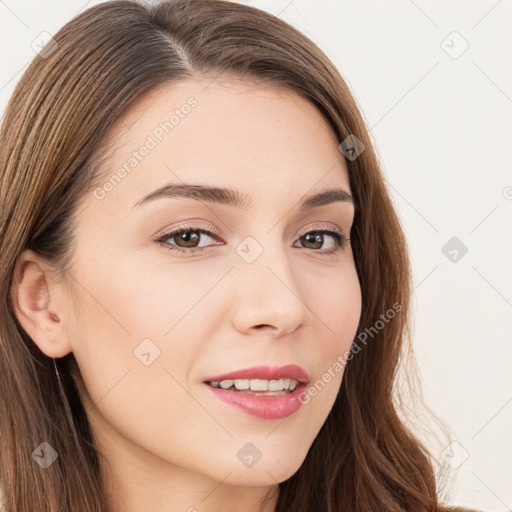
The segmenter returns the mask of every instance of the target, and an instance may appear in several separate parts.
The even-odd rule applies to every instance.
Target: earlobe
[[[52,358],[60,358],[71,352],[71,347],[68,341],[66,332],[61,318],[62,314],[59,310],[57,285],[53,285],[49,279],[50,270],[46,263],[36,254],[30,250],[25,250],[19,257],[15,266],[11,296],[13,308],[19,323],[30,337],[43,353]]]

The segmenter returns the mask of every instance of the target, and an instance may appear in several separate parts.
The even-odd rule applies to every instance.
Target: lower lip
[[[305,384],[300,384],[291,392],[284,395],[271,395],[267,396],[261,395],[253,395],[239,391],[232,391],[215,388],[207,384],[203,384],[218,398],[250,415],[263,419],[281,419],[290,415],[298,410],[302,404],[299,400],[299,395],[306,388]]]

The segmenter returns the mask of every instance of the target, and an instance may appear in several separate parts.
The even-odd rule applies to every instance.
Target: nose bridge
[[[297,280],[297,276],[290,264],[290,259],[289,249],[283,245],[282,241],[270,236],[265,237],[262,244],[252,236],[248,236],[236,247],[235,274],[239,288],[235,317],[235,322],[240,330],[246,330],[263,325],[270,326],[282,333],[294,331],[305,320],[308,310],[301,295],[300,284]]]

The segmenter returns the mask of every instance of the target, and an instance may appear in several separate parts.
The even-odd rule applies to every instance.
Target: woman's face
[[[108,165],[106,182],[87,197],[77,217],[72,276],[77,282],[78,318],[70,307],[64,316],[70,348],[76,358],[86,387],[84,400],[95,438],[118,472],[131,481],[171,478],[184,483],[187,477],[244,486],[270,485],[286,480],[298,470],[333,405],[341,383],[340,357],[348,351],[355,335],[361,311],[361,292],[350,245],[338,242],[337,230],[349,237],[354,215],[353,203],[334,194],[303,209],[299,206],[311,196],[335,188],[351,194],[345,161],[326,122],[313,106],[288,90],[218,79],[210,83],[189,82],[161,87],[136,106],[116,129],[116,147]],[[206,381],[235,371],[239,387],[265,385],[267,380],[302,380],[305,376],[284,368],[281,374],[257,370],[249,374],[242,371],[263,365],[272,369],[296,364],[319,391],[301,404],[299,390],[265,398],[246,390],[214,390]],[[181,235],[163,236],[173,230],[182,230]],[[202,191],[200,187],[216,188],[218,192]],[[165,186],[169,190],[150,197]]]

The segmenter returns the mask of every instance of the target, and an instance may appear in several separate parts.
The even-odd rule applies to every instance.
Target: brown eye
[[[322,230],[310,231],[301,236],[299,240],[302,246],[307,249],[311,249],[321,254],[331,254],[342,248],[346,245],[348,245],[350,240],[344,234],[340,232],[324,229]],[[320,250],[324,244],[325,240],[325,234],[333,240],[334,240],[330,247],[324,248],[324,250]]]
[[[176,243],[179,247],[190,248],[194,248],[200,239],[200,231],[182,231],[179,235],[175,235],[173,238],[175,239]]]
[[[321,249],[323,244],[323,234],[319,232],[312,232],[304,235],[300,238],[301,242],[302,243],[308,245],[306,244],[311,244],[309,248],[316,249]]]
[[[161,236],[154,241],[172,251],[187,253],[191,254],[195,252],[204,250],[208,248],[208,238],[212,239],[219,235],[212,231],[195,227],[182,226],[172,231]]]

